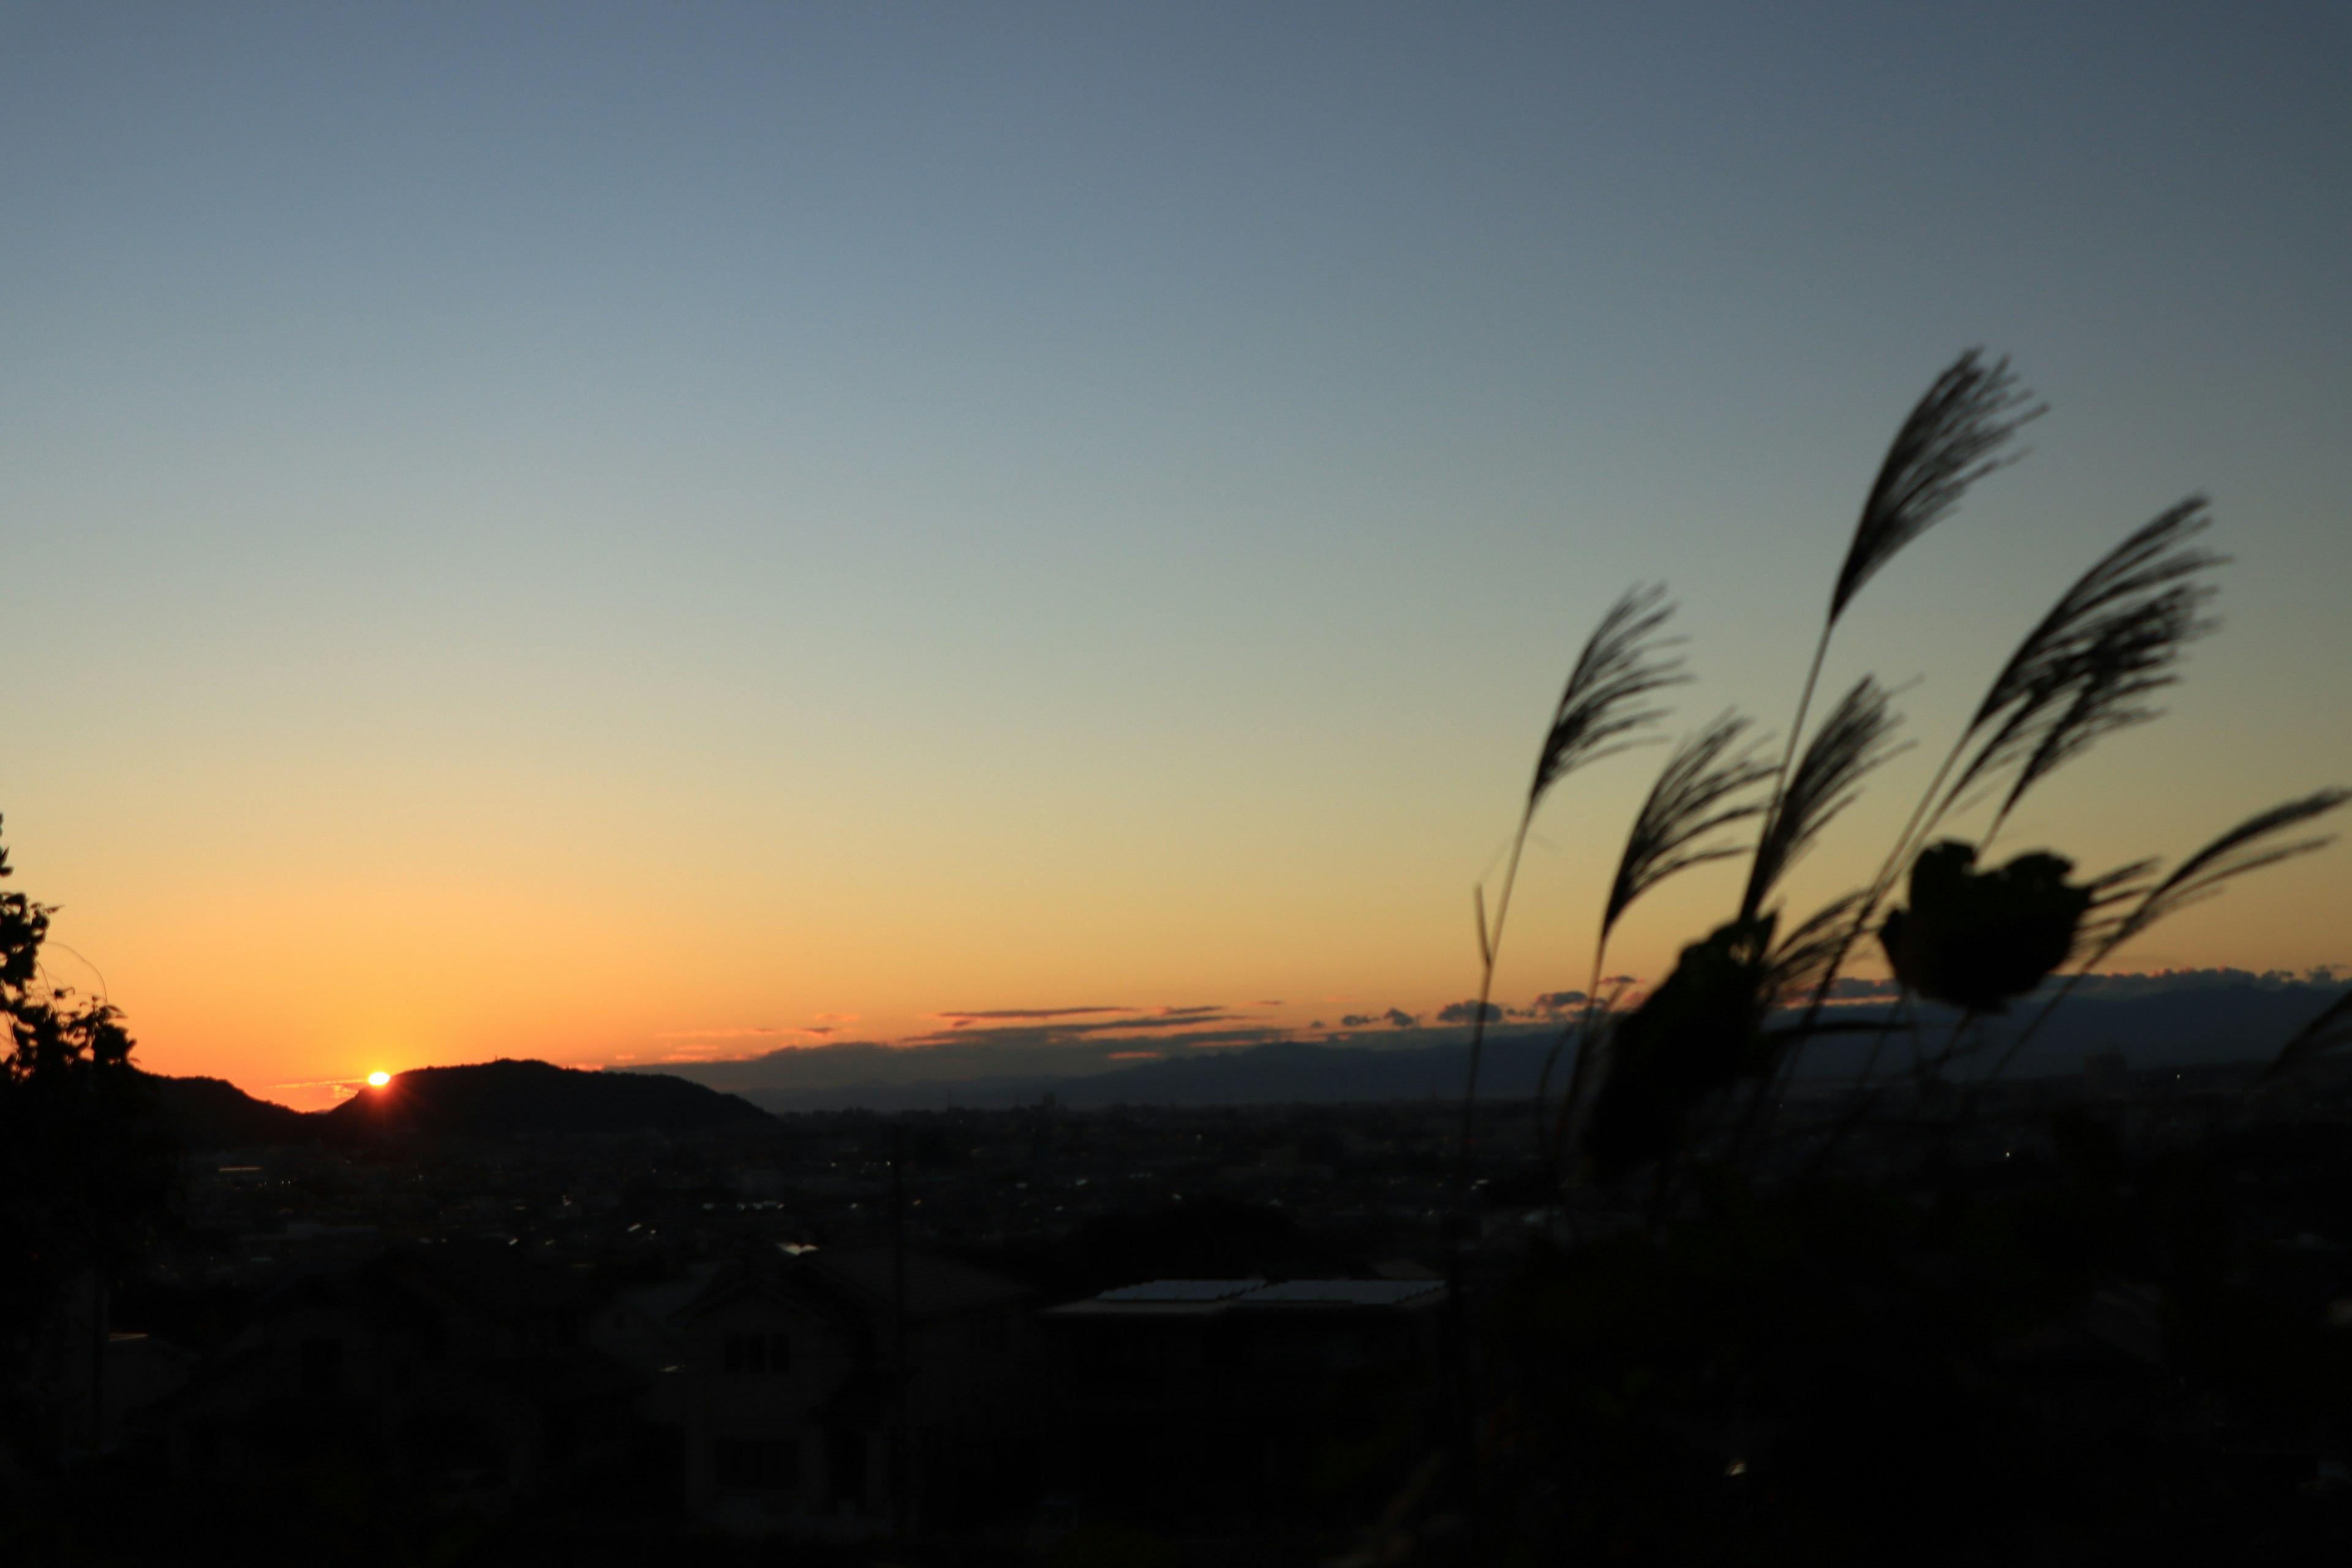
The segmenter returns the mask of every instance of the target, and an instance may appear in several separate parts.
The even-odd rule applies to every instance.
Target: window
[[[726,1438],[716,1441],[714,1456],[718,1487],[723,1491],[790,1491],[798,1484],[797,1446],[789,1438]]]
[[[728,1333],[722,1339],[722,1367],[727,1373],[742,1375],[783,1374],[789,1368],[789,1339],[782,1334]]]

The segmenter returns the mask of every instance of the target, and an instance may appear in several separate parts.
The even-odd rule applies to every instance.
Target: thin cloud
[[[1179,1037],[1169,1043],[1192,1050],[1243,1047],[1286,1040],[1292,1037],[1293,1030],[1262,1026],[1251,1026]]]
[[[1238,1020],[1221,1005],[1164,1005],[1155,1008],[1079,1006],[1025,1009],[970,1010],[930,1015],[950,1023],[948,1029],[908,1037],[898,1043],[910,1047],[1005,1041],[1036,1044],[1069,1043],[1093,1034],[1181,1029]]]
[[[970,1026],[961,1024],[943,1031],[912,1037],[898,1043],[903,1047],[918,1047],[948,1045],[1073,1045],[1096,1036],[1117,1036],[1195,1030],[1207,1026],[1248,1022],[1244,1016],[1211,1009],[1186,1010],[1110,1018]]]
[[[810,1033],[805,1030],[784,1030],[769,1026],[733,1026],[721,1028],[685,1030],[657,1033],[653,1037],[657,1040],[671,1041],[710,1039],[727,1039],[777,1036],[788,1033]]]
[[[978,1021],[1010,1020],[1038,1020],[1114,1013],[1129,1013],[1137,1010],[1127,1005],[1092,1005],[1045,1008],[945,1011],[930,1015],[938,1019],[953,1021],[960,1025]]]
[[[1839,1001],[1891,998],[1900,994],[1900,987],[1891,980],[1841,976],[1832,985],[1827,994],[1827,1000]]]

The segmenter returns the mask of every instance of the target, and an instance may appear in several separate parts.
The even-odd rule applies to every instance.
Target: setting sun
[[[370,1073],[366,1080],[371,1087],[382,1088],[389,1082],[390,1074],[381,1069]]]

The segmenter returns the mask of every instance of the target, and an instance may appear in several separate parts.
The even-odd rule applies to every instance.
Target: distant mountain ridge
[[[419,1068],[397,1075],[383,1088],[366,1089],[320,1115],[331,1135],[369,1137],[424,1134],[502,1136],[530,1132],[611,1132],[650,1130],[683,1131],[766,1121],[769,1115],[744,1100],[673,1076],[633,1075],[564,1068],[541,1061],[502,1058],[487,1064]]]
[[[505,1137],[521,1134],[698,1131],[767,1122],[770,1114],[746,1100],[677,1077],[579,1070],[537,1061],[501,1059],[488,1063],[413,1069],[326,1110],[307,1113],[249,1096],[218,1079],[152,1077],[163,1112],[191,1148],[202,1150],[322,1142],[362,1142],[407,1137]]]
[[[1243,1048],[1202,1049],[1105,1071],[940,1077],[917,1074],[927,1063],[909,1059],[906,1077],[883,1076],[891,1064],[887,1050],[861,1051],[873,1074],[857,1082],[792,1081],[768,1086],[736,1079],[735,1092],[773,1111],[861,1109],[987,1108],[1035,1103],[1048,1091],[1066,1106],[1327,1103],[1459,1098],[1466,1078],[1467,1030],[1426,1029],[1378,1040],[1275,1041]],[[2337,984],[2256,984],[2249,982],[2077,994],[2060,1006],[2009,1068],[2011,1079],[2078,1072],[2086,1055],[2117,1049],[2134,1069],[2266,1059],[2345,989]],[[1480,1098],[1523,1100],[1533,1095],[1560,1026],[1510,1024],[1489,1028],[1480,1076]],[[1807,1051],[1801,1077],[1823,1079],[1851,1076],[1871,1046],[1866,1032],[1819,1038]],[[2041,997],[2021,1002],[2010,1016],[1981,1021],[1988,1059],[2039,1011]],[[1949,1010],[1930,1006],[1917,1009],[1922,1037],[1941,1042],[1958,1021]],[[1885,1004],[1840,1005],[1836,1016],[1846,1023],[1872,1023],[1890,1016]],[[1571,1047],[1554,1063],[1554,1092],[1574,1059]],[[1908,1060],[1905,1029],[1897,1031],[1889,1050]],[[684,1072],[714,1073],[746,1064],[711,1064]]]
[[[1068,1107],[1366,1102],[1459,1098],[1466,1073],[1466,1030],[1428,1028],[1377,1037],[1378,1042],[1277,1040],[1244,1047],[1170,1049],[1162,1059],[1107,1070],[937,1076],[938,1060],[867,1046],[825,1065],[826,1071],[776,1084],[722,1078],[731,1094],[694,1079],[760,1068],[760,1062],[682,1066],[672,1071],[585,1071],[517,1060],[412,1070],[326,1111],[305,1113],[251,1097],[215,1078],[153,1079],[166,1114],[195,1149],[426,1136],[499,1137],[541,1132],[684,1131],[756,1124],[772,1112],[834,1110],[982,1109],[1037,1103],[1048,1093]],[[2085,1055],[2116,1049],[2135,1069],[2265,1059],[2345,990],[2341,984],[2257,984],[2249,982],[2078,994],[2060,1008],[2009,1069],[2015,1079],[2077,1072]],[[1479,1081],[1482,1099],[1525,1100],[1533,1094],[1559,1026],[1510,1023],[1489,1030]],[[1870,1045],[1866,1033],[1821,1039],[1807,1052],[1802,1077],[1824,1080],[1851,1074]],[[1985,1021],[1990,1053],[2039,1008],[2028,1000],[2009,1018]],[[1947,1010],[1920,1009],[1922,1037],[1941,1040],[1955,1023]],[[1888,1016],[1884,1004],[1843,1005],[1841,1019],[1866,1023]],[[1574,1057],[1565,1050],[1553,1068],[1555,1093]],[[983,1052],[959,1059],[965,1071]]]
[[[223,1079],[206,1077],[177,1078],[148,1074],[165,1118],[192,1147],[202,1149],[280,1145],[310,1142],[316,1136],[317,1119],[281,1104],[252,1097]]]

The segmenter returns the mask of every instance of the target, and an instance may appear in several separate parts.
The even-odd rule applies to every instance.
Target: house
[[[1318,1496],[1345,1509],[1394,1489],[1433,1440],[1446,1286],[1433,1279],[1303,1280],[1279,1283],[1249,1279],[1150,1281],[1053,1308],[1039,1315],[1051,1348],[1056,1432],[1048,1458],[1052,1485],[1093,1505],[1168,1523],[1195,1526],[1267,1513],[1292,1514]]]
[[[685,1499],[689,1516],[734,1530],[856,1536],[892,1528],[932,1528],[971,1521],[1026,1486],[1038,1434],[1026,1288],[923,1250],[881,1246],[787,1256],[728,1269],[674,1317],[686,1345]]]
[[[152,1470],[156,1460],[153,1441],[133,1426],[130,1416],[176,1391],[201,1369],[203,1357],[163,1338],[139,1331],[116,1331],[110,1325],[110,1294],[85,1272],[69,1279],[29,1347],[27,1393],[29,1407],[51,1417],[59,1458],[71,1464],[131,1452],[140,1468]]]
[[[686,1420],[687,1343],[678,1315],[708,1289],[728,1265],[708,1261],[695,1264],[682,1278],[622,1289],[596,1306],[586,1317],[585,1337],[591,1344],[635,1369],[646,1382],[638,1413],[646,1423],[667,1433],[681,1433]]]
[[[524,1493],[621,1464],[627,1457],[631,1411],[644,1380],[625,1363],[582,1342],[582,1320],[593,1300],[573,1276],[493,1247],[446,1245],[399,1248],[363,1261],[295,1267],[263,1294],[244,1331],[210,1363],[169,1394],[130,1417],[132,1426],[163,1446],[173,1475],[237,1482],[340,1463],[423,1482]]]

